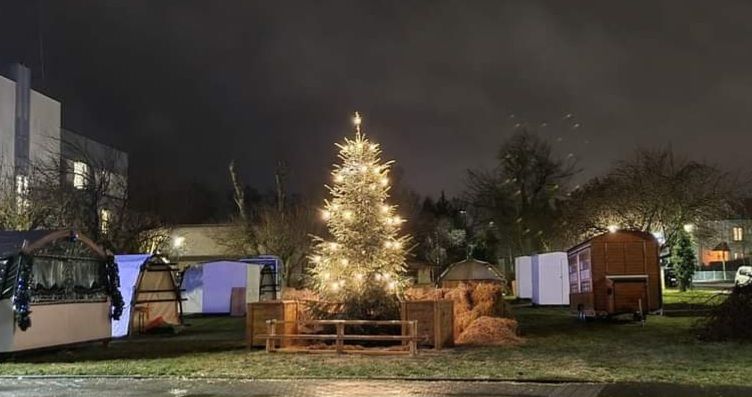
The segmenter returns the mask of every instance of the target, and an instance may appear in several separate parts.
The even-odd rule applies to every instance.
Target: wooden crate
[[[249,346],[265,346],[266,339],[256,337],[256,335],[266,334],[268,333],[266,321],[274,319],[281,321],[297,321],[298,317],[298,301],[265,301],[250,303],[247,306],[246,321],[246,341]],[[276,333],[281,334],[297,334],[297,324],[290,323],[277,325]],[[286,340],[276,344],[280,347],[287,347],[293,345],[293,341]]]
[[[403,301],[401,307],[401,319],[404,321],[418,320],[418,336],[421,337],[421,345],[428,345],[438,349],[454,345],[454,317],[453,308],[454,302],[451,300],[421,300],[417,301]]]

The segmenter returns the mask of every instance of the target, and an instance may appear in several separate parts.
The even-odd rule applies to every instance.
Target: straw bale
[[[483,316],[473,321],[458,337],[456,343],[461,345],[484,346],[513,346],[524,342],[523,338],[517,336],[517,322],[511,319]]]

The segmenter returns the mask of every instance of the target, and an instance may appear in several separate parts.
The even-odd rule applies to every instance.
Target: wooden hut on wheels
[[[100,340],[109,341],[111,332],[111,318],[119,318],[123,306],[122,298],[118,289],[118,275],[117,266],[112,257],[85,236],[70,230],[49,231],[45,230],[0,232],[0,353],[11,352]]]
[[[659,260],[659,244],[652,234],[638,231],[616,231],[602,234],[573,247],[567,251],[570,294],[570,308],[581,317],[604,316],[629,313],[637,313],[642,314],[662,308],[662,299]]]

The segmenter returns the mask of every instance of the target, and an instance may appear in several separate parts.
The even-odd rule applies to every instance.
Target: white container
[[[517,289],[517,297],[524,299],[531,299],[533,296],[532,271],[532,264],[530,256],[523,256],[515,258],[515,277]]]
[[[564,252],[551,252],[532,256],[531,261],[532,300],[534,304],[541,305],[569,305],[569,293],[568,270],[567,254]]]

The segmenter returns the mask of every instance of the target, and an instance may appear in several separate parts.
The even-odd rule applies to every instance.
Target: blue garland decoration
[[[111,310],[112,308],[111,318],[115,320],[119,320],[122,314],[124,307],[124,301],[120,291],[119,272],[118,266],[113,256],[109,256],[105,265],[105,275],[107,279],[106,289],[107,287],[107,293],[111,298]]]
[[[19,328],[24,331],[31,326],[31,320],[30,316],[31,312],[30,307],[30,286],[33,281],[32,271],[30,262],[25,254],[20,254],[17,259],[18,261],[19,271],[16,291],[13,302],[13,306],[15,314],[15,318]]]

